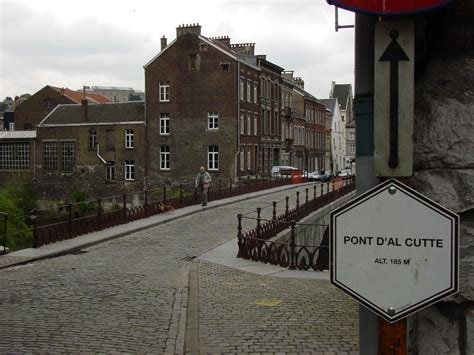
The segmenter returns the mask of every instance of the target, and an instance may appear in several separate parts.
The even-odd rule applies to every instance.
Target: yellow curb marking
[[[272,307],[277,305],[283,302],[282,300],[272,299],[258,299],[250,303],[252,304],[269,307]]]

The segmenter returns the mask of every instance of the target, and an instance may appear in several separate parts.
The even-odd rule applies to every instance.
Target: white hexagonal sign
[[[330,245],[331,267],[331,283],[389,322],[394,322],[457,292],[458,292],[458,264],[459,246],[458,242],[459,216],[396,180],[390,179],[352,200],[331,213],[331,241]]]

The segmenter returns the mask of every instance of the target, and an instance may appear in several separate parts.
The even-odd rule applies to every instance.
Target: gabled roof
[[[347,104],[349,95],[351,95],[352,89],[352,88],[351,84],[336,84],[335,86],[334,84],[334,89],[332,94],[332,98],[337,97],[342,110],[346,110],[347,108]]]
[[[37,127],[43,127],[61,125],[94,124],[110,124],[122,122],[144,122],[144,101],[134,101],[132,102],[122,102],[97,105],[88,105],[87,110],[87,121],[84,121],[82,104],[58,105]]]
[[[84,93],[71,90],[67,88],[60,88],[52,86],[48,86],[51,88],[61,94],[67,97],[74,102],[79,104],[84,97]],[[109,98],[101,94],[89,92],[85,91],[85,96],[88,101],[94,103],[108,103],[113,102]]]
[[[19,98],[19,99],[13,102],[13,104],[8,107],[4,112],[14,112],[17,107],[22,103],[28,99],[26,98]]]
[[[338,99],[336,98],[333,98],[329,99],[321,99],[320,101],[329,109],[333,112],[334,112],[336,107],[335,108]]]

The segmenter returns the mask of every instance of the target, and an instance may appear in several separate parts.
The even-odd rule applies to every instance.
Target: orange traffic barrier
[[[292,180],[292,184],[298,184],[303,182],[302,175],[301,171],[295,171],[291,173]]]

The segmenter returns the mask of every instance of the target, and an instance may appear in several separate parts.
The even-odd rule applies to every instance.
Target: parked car
[[[346,169],[339,171],[337,175],[339,177],[350,177],[352,174],[350,170]]]
[[[292,172],[298,171],[300,170],[296,168],[291,166],[275,166],[271,168],[271,173],[273,177],[290,177]]]
[[[309,172],[307,176],[310,181],[322,181],[324,177],[324,171],[320,172],[316,171],[312,172]]]
[[[331,171],[333,170],[327,170],[325,171],[324,171],[321,181],[326,182],[332,181],[331,180],[334,176],[333,172]]]

